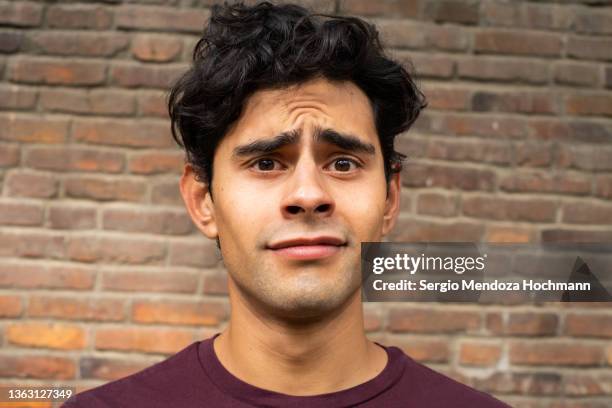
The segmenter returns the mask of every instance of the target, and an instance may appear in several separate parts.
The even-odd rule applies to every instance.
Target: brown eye
[[[354,168],[350,166],[356,166],[353,160],[348,159],[344,158],[340,158],[342,159],[337,159],[334,163],[334,168],[336,171],[343,172],[347,172],[353,169]]]
[[[257,161],[257,169],[261,171],[270,171],[274,169],[274,160],[270,159],[261,159]]]

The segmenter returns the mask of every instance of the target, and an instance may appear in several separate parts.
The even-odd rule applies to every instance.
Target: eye
[[[265,172],[273,171],[274,170],[278,170],[280,167],[279,163],[275,160],[270,158],[260,158],[262,159],[258,159],[251,164],[251,167],[258,171]]]
[[[357,162],[358,161],[348,158],[343,157],[341,158],[335,159],[332,163],[334,171],[341,172],[349,172],[358,168],[362,166]]]

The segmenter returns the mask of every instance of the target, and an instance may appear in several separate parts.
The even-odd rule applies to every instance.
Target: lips
[[[346,241],[338,237],[330,236],[318,236],[314,237],[297,237],[275,242],[269,245],[268,249],[272,250],[274,254],[291,260],[308,261],[317,260],[329,257],[340,252],[346,245]]]
[[[342,246],[346,245],[346,241],[338,237],[328,236],[319,236],[315,237],[299,237],[287,239],[280,241],[275,242],[269,245],[268,244],[268,249],[276,250],[290,247],[303,246]]]

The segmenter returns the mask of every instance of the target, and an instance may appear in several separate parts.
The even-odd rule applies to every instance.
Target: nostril
[[[330,204],[323,204],[319,206],[315,209],[315,212],[320,212],[322,213],[327,212],[329,211],[331,207]]]
[[[298,214],[301,210],[302,209],[298,206],[289,206],[288,205],[287,210],[290,214]]]

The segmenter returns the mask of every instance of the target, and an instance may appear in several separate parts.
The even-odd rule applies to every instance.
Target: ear
[[[392,230],[395,225],[399,213],[400,207],[401,185],[401,172],[392,173],[389,183],[388,192],[385,204],[385,208],[383,220],[383,226],[382,235],[385,236]]]
[[[180,181],[180,191],[189,214],[194,223],[207,238],[214,239],[218,238],[218,231],[215,216],[214,205],[212,201],[209,186],[205,183],[196,180],[196,176],[193,167],[189,164],[185,164]]]

